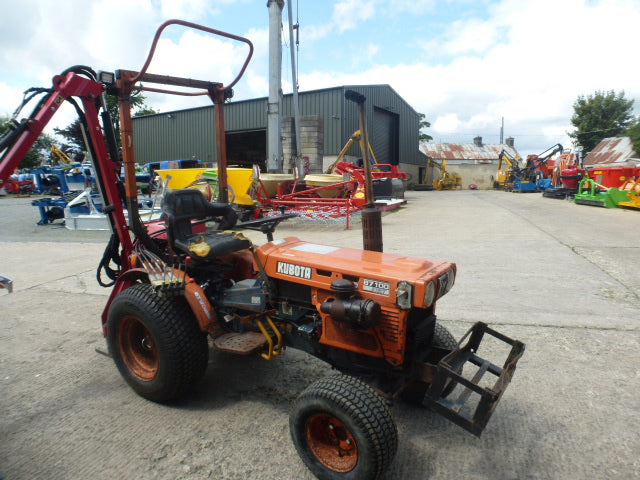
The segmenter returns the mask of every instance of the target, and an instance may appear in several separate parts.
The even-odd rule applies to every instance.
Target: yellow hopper
[[[189,168],[187,169],[174,169],[156,170],[156,173],[161,177],[163,184],[173,189],[196,187],[203,185],[212,187],[212,197],[217,197],[217,169],[197,168]],[[249,194],[253,181],[253,169],[249,168],[228,167],[227,172],[229,191],[229,201],[241,205],[253,205],[254,201]]]

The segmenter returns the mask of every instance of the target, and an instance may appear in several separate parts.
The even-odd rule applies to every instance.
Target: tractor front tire
[[[203,376],[208,360],[208,347],[206,334],[200,330],[194,315],[183,297],[160,297],[148,283],[136,284],[119,294],[114,300],[109,309],[107,325],[107,339],[109,350],[120,373],[133,390],[146,399],[157,402],[168,402],[182,396]]]
[[[378,479],[388,467],[394,458],[397,448],[397,430],[389,409],[384,400],[367,384],[348,375],[328,378],[315,382],[302,392],[294,404],[290,417],[290,430],[293,442],[302,460],[312,473],[322,480],[369,480]]]
[[[423,401],[430,384],[416,380],[411,383],[401,392],[400,396],[406,403],[417,406],[423,406]],[[457,347],[457,342],[449,330],[440,324],[436,323],[432,341],[433,345],[439,348],[446,349],[452,351]],[[456,385],[455,382],[451,382],[443,389],[442,397],[448,396],[454,389]]]

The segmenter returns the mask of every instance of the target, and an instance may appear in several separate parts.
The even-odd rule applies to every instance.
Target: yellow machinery
[[[356,141],[360,144],[361,152],[365,151],[361,134],[361,130],[356,130],[351,136],[342,149],[339,153],[335,161],[327,168],[325,173],[329,174],[333,174],[335,172],[336,168],[340,162],[344,161],[344,158],[349,150]],[[371,164],[375,166],[378,162],[372,147],[369,142],[369,151],[372,158]]]
[[[168,186],[173,189],[178,189],[192,187],[202,187],[203,193],[209,197],[216,198],[218,194],[217,185],[217,169],[203,168],[183,168],[181,169],[162,169],[154,171],[162,179],[163,185]],[[254,171],[250,168],[228,167],[227,171],[229,195],[229,202],[246,206],[252,206],[254,202],[249,193],[254,180]]]
[[[627,208],[640,209],[640,176],[639,174],[635,180],[627,180],[620,188],[621,191],[628,190],[628,195],[629,201],[618,202],[618,207]]]
[[[514,171],[515,169],[519,168],[522,160],[516,152],[515,158],[505,150],[502,150],[498,158],[498,169],[493,184],[493,189],[511,190],[513,187],[513,183],[515,178]],[[509,168],[503,168],[503,161],[507,166]]]
[[[54,160],[56,164],[60,165],[65,164],[69,164],[74,163],[72,159],[62,150],[56,145],[51,145],[51,155]]]
[[[455,189],[459,187],[462,188],[462,179],[460,175],[456,173],[450,173],[447,169],[446,159],[443,158],[440,164],[432,159],[429,159],[429,163],[439,169],[441,173],[441,178],[433,180],[433,188],[436,190],[450,190]]]

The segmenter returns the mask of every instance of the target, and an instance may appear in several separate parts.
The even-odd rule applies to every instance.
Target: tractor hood
[[[264,244],[257,253],[265,269],[270,277],[302,283],[325,291],[333,280],[345,278],[357,283],[357,290],[364,296],[371,296],[395,303],[399,289],[403,289],[404,295],[408,295],[413,306],[425,308],[450,290],[455,280],[456,267],[454,263],[424,259],[400,255],[318,244],[302,241],[294,236]]]

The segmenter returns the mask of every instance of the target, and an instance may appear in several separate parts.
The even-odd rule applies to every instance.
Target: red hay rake
[[[301,221],[328,223],[346,223],[346,229],[350,229],[351,217],[365,207],[365,196],[363,183],[359,182],[356,176],[351,176],[346,180],[330,185],[310,188],[305,183],[299,183],[297,175],[294,175],[295,180],[279,184],[275,197],[269,197],[266,186],[257,174],[254,186],[253,195],[257,202],[255,218],[274,216],[286,211],[288,213],[296,213]]]

